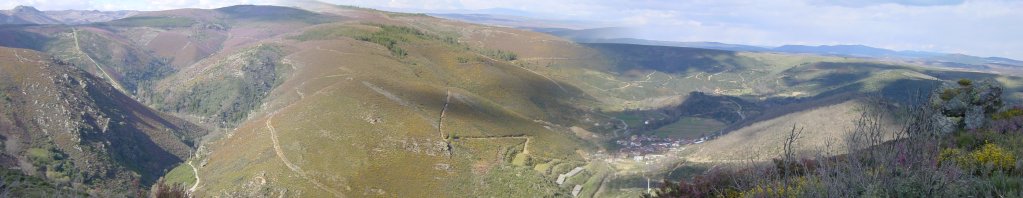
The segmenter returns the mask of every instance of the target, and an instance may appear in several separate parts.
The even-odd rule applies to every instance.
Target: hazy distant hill
[[[731,44],[716,42],[683,42],[663,41],[645,40],[641,39],[623,38],[601,39],[592,38],[594,39],[575,39],[575,41],[585,43],[621,43],[626,44],[649,45],[661,46],[682,47],[694,48],[711,49],[734,51],[763,52],[771,51],[770,48],[746,45]],[[554,32],[551,34],[559,35],[559,32]]]
[[[72,10],[50,11],[40,11],[33,7],[27,6],[18,6],[11,10],[0,10],[0,25],[5,24],[82,24],[98,22],[104,22],[128,17],[137,14],[139,11],[122,11]]]
[[[25,6],[18,6],[11,10],[4,10],[0,11],[0,12],[6,19],[0,22],[0,24],[57,24],[61,23],[61,22],[48,16],[43,12],[38,10],[33,7]]]
[[[470,22],[488,24],[492,26],[523,29],[533,30],[550,29],[566,30],[575,29],[583,29],[593,27],[592,22],[572,20],[544,19],[514,15],[507,15],[488,13],[430,13],[429,15],[445,18]],[[490,11],[509,14],[515,14],[519,12],[512,10],[502,11],[500,10],[477,10],[480,11]]]
[[[130,17],[140,12],[138,11],[125,10],[119,11],[108,11],[86,10],[62,10],[58,11],[42,11],[48,16],[64,24],[85,24],[99,22],[105,22]]]
[[[830,45],[816,46],[794,45],[787,45],[778,47],[772,49],[778,51],[792,53],[812,53],[816,54],[839,55],[863,57],[892,57],[902,55],[895,51],[861,45]]]

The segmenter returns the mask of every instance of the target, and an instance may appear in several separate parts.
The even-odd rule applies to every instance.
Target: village
[[[622,159],[633,159],[637,161],[642,161],[646,158],[655,158],[663,155],[665,152],[676,149],[682,149],[682,146],[702,143],[707,140],[707,137],[703,137],[694,139],[690,139],[666,137],[658,137],[650,135],[636,135],[626,139],[621,139],[614,142],[621,147],[616,152],[617,158]]]

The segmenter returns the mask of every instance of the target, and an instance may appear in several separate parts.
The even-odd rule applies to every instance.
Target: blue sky
[[[327,2],[395,11],[416,12],[471,12],[475,10],[499,9],[516,10],[532,18],[593,21],[612,26],[635,28],[633,37],[649,39],[677,41],[706,41],[771,46],[790,44],[821,45],[848,44],[860,44],[899,50],[917,50],[967,54],[983,56],[996,56],[1023,59],[1023,1],[1015,0],[498,0],[324,0]],[[178,8],[213,8],[236,4],[278,4],[283,0],[148,0],[7,0],[0,3],[0,8],[18,5],[31,5],[44,10],[67,9],[84,9],[117,10],[121,9],[154,10]]]

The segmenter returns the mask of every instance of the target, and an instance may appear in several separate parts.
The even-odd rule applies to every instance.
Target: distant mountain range
[[[961,54],[906,50],[899,51],[862,45],[821,45],[817,46],[803,45],[785,45],[777,47],[731,44],[716,42],[683,42],[650,40],[631,38],[622,38],[629,35],[627,28],[601,28],[576,30],[570,29],[544,28],[534,28],[530,30],[547,33],[578,42],[583,43],[614,43],[648,45],[712,49],[732,51],[767,52],[810,54],[833,56],[867,58],[923,64],[964,69],[977,69],[988,70],[1001,67],[1008,67],[1014,69],[1023,69],[1023,61],[1000,57],[983,57]]]
[[[981,57],[969,55],[907,50],[899,51],[862,45],[822,45],[818,46],[800,45],[786,45],[777,47],[734,44],[715,42],[683,42],[650,40],[631,38],[634,33],[628,28],[621,27],[579,28],[590,26],[600,25],[592,22],[544,20],[501,14],[491,14],[485,10],[475,14],[431,14],[432,16],[469,22],[517,28],[546,33],[554,35],[580,43],[615,43],[712,49],[732,51],[769,52],[812,54],[832,56],[867,58],[904,62],[963,69],[989,70],[1001,68],[1007,68],[1016,70],[1023,69],[1023,61],[999,57]]]
[[[428,15],[436,17],[473,23],[532,30],[540,32],[546,32],[544,30],[570,30],[596,28],[608,26],[608,24],[604,24],[600,22],[576,20],[567,20],[551,19],[541,14],[518,10],[508,9],[484,9],[482,10],[463,10],[452,13],[429,13]]]
[[[98,22],[103,22],[130,17],[140,12],[137,11],[109,11],[87,10],[72,10],[50,11],[41,11],[33,7],[27,6],[18,6],[10,10],[0,10],[0,25],[11,24],[19,25],[32,24],[84,24]]]

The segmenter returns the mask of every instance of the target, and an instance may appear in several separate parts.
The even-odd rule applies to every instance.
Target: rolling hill
[[[92,11],[81,10],[40,11],[33,7],[29,6],[18,6],[10,10],[0,10],[0,24],[15,25],[26,25],[57,24],[85,24],[97,22],[104,22],[129,17],[139,12],[137,11],[105,11],[91,10]]]
[[[421,14],[398,13],[309,1],[290,1],[288,7],[243,5],[212,9],[186,9],[140,12],[111,21],[74,25],[0,25],[1,58],[0,77],[5,105],[0,122],[5,140],[4,166],[57,183],[80,183],[99,186],[131,186],[134,178],[149,186],[160,177],[173,184],[183,184],[191,195],[201,197],[340,197],[357,196],[412,197],[453,197],[630,196],[643,192],[639,180],[665,178],[681,163],[695,162],[717,164],[750,159],[762,161],[776,155],[776,139],[793,126],[824,129],[805,134],[806,149],[822,149],[818,143],[843,135],[874,98],[895,106],[907,106],[942,83],[962,79],[991,79],[1004,86],[1008,101],[1023,99],[1023,78],[986,70],[953,69],[908,61],[896,62],[868,58],[780,52],[760,47],[709,43],[602,43],[579,43],[547,33],[454,21]],[[667,137],[686,140],[686,144],[654,151],[624,152],[622,143]],[[874,48],[854,52],[874,56]]]

